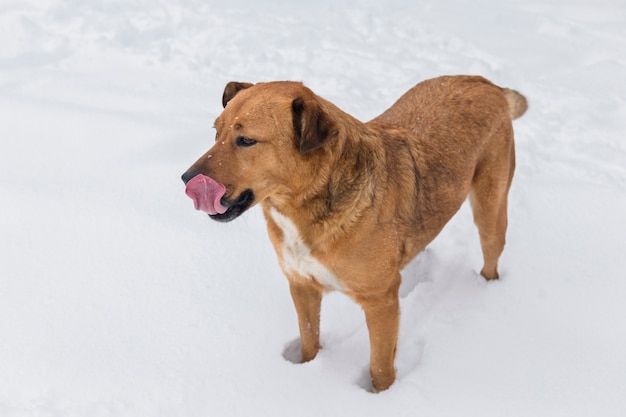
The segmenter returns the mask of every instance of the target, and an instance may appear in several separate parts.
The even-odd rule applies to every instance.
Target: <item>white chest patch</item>
[[[282,267],[287,272],[292,272],[309,279],[314,279],[322,285],[330,289],[338,290],[342,290],[342,287],[338,280],[332,272],[312,256],[310,249],[303,241],[295,224],[288,218],[272,208],[270,212],[272,217],[283,233],[282,258]]]

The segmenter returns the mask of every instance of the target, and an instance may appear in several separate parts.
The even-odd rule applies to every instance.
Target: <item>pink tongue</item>
[[[199,174],[193,178],[187,183],[185,192],[194,202],[195,209],[203,211],[211,215],[222,214],[227,211],[227,207],[223,206],[220,201],[226,190],[225,186],[209,177]]]

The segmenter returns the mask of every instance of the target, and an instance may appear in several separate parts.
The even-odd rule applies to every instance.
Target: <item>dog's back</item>
[[[462,136],[484,136],[483,127],[498,119],[506,120],[505,114],[509,113],[514,118],[521,116],[526,109],[525,98],[513,90],[500,88],[481,76],[444,76],[421,82],[409,90],[388,109],[372,121],[380,122],[408,129],[423,139],[435,136],[438,140]],[[476,138],[477,143],[482,139]]]

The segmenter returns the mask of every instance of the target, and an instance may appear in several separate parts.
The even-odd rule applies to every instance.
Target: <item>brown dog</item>
[[[398,336],[400,270],[436,236],[469,195],[483,251],[484,263],[481,273],[487,280],[498,279],[497,263],[504,246],[507,223],[507,198],[515,166],[512,120],[522,115],[527,107],[525,98],[515,91],[501,88],[481,77],[456,76],[432,79],[416,85],[380,116],[369,122],[362,123],[297,82],[277,82],[253,84],[231,82],[226,86],[223,97],[224,112],[215,120],[216,144],[183,175],[188,194],[194,201],[196,208],[207,212],[214,220],[231,221],[255,204],[260,202],[267,222],[269,235],[289,284],[299,321],[302,361],[313,360],[319,349],[320,306],[323,294],[330,290],[341,290],[363,307],[369,332],[371,349],[370,370],[374,390],[386,390],[395,380],[394,361]]]

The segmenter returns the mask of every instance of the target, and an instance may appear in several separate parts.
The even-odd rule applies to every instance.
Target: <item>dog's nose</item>
[[[197,172],[193,170],[189,170],[183,174],[181,178],[184,183],[186,184],[193,178],[198,175],[198,172]]]

